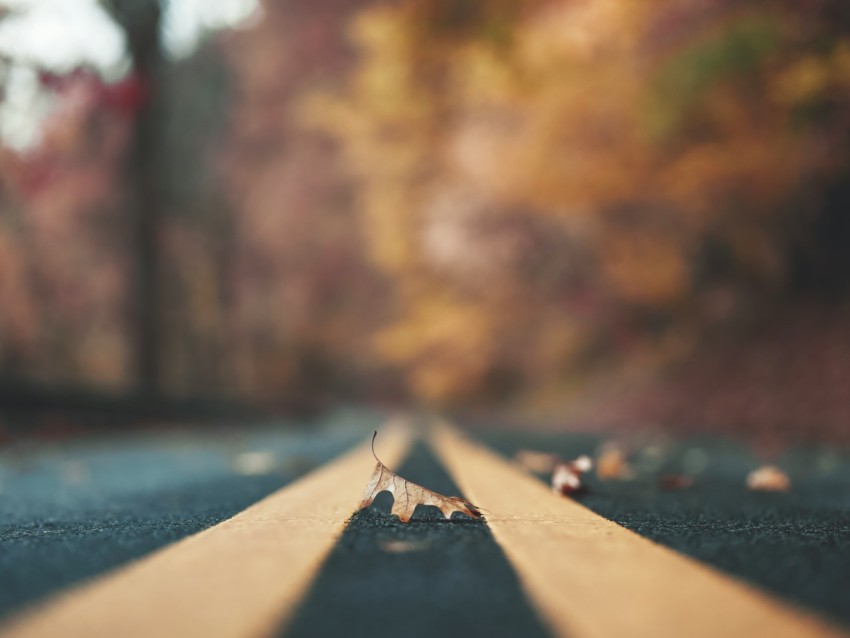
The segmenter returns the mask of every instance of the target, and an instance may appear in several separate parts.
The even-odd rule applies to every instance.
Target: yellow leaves
[[[606,311],[614,315],[635,304],[663,312],[696,296],[701,247],[709,236],[742,269],[768,283],[785,277],[770,221],[808,176],[823,172],[823,145],[792,125],[798,106],[850,87],[850,42],[789,61],[785,55],[793,9],[768,14],[752,6],[707,11],[683,8],[674,0],[648,4],[624,0],[561,0],[510,5],[510,19],[496,20],[509,34],[487,32],[496,7],[477,1],[461,21],[444,19],[441,3],[408,2],[363,10],[351,30],[359,56],[344,92],[311,102],[305,111],[340,140],[348,169],[357,180],[355,197],[373,261],[395,286],[395,316],[372,342],[378,359],[403,369],[416,396],[438,401],[477,394],[499,370],[547,382],[562,377],[597,334],[587,317]],[[571,232],[542,238],[521,228],[553,222]],[[620,225],[623,210],[640,211],[640,220]],[[558,263],[557,251],[571,256]]]
[[[586,328],[572,318],[568,317],[559,317],[558,321],[547,322],[547,326],[545,330],[538,331],[534,339],[529,338],[527,343],[532,359],[545,370],[556,369],[565,361],[569,361],[576,357],[586,343],[587,337],[585,332]]]
[[[428,296],[418,300],[409,308],[411,321],[379,335],[378,347],[391,359],[399,360],[408,359],[423,351],[438,349],[443,345],[450,346],[451,350],[466,349],[480,353],[485,344],[483,335],[488,333],[492,327],[493,318],[487,310],[473,304],[453,300],[450,296],[432,290]],[[455,336],[463,334],[467,348],[458,343],[453,343]]]
[[[601,259],[601,264],[606,280],[618,295],[632,302],[651,304],[666,304],[681,298],[689,287],[689,261],[683,245],[673,236],[654,235],[646,232],[638,233],[616,233],[607,237]]]
[[[809,56],[793,65],[778,77],[774,89],[774,94],[778,102],[793,105],[804,103],[820,97],[831,83],[832,78],[831,67],[829,60],[813,56]]]
[[[624,2],[620,0],[581,0],[574,2],[558,2],[550,4],[531,17],[519,34],[517,56],[532,69],[538,69],[559,67],[564,71],[563,63],[580,64],[603,61],[611,56],[631,53],[641,32],[641,15],[645,10],[640,7],[640,3]]]
[[[409,372],[409,384],[415,395],[425,400],[441,404],[464,397],[476,396],[481,388],[483,379],[487,371],[486,361],[462,357],[443,351],[441,356],[427,357]]]
[[[717,141],[693,144],[668,164],[659,182],[660,192],[682,213],[681,217],[695,228],[704,228],[733,206],[743,219],[754,216],[765,210],[772,211],[785,200],[788,191],[804,168],[805,156],[800,142],[783,133],[754,129]]]
[[[471,108],[491,106],[502,107],[516,100],[518,78],[512,66],[505,63],[505,58],[492,48],[476,43],[472,43],[461,49],[456,56],[456,62],[448,71],[450,84],[460,103]]]
[[[829,98],[830,91],[850,88],[850,40],[841,40],[829,55],[809,55],[792,64],[786,69],[778,74],[772,85],[772,93],[777,102],[783,105],[798,106]]]
[[[391,513],[398,515],[400,522],[405,523],[409,522],[417,506],[421,505],[437,507],[448,520],[453,512],[460,512],[474,518],[481,518],[481,513],[477,507],[460,497],[442,495],[405,479],[388,469],[380,460],[374,452],[374,443],[377,431],[373,434],[372,448],[377,464],[367,485],[358,509],[363,509],[369,506],[380,492],[387,491],[391,493],[394,499]]]
[[[383,56],[389,56],[405,51],[410,45],[403,14],[397,9],[385,6],[372,7],[358,15],[352,23],[350,31],[352,41],[363,51],[368,55]]]
[[[379,333],[376,339],[376,348],[384,359],[408,367],[410,384],[418,396],[435,401],[444,401],[465,393],[473,393],[487,371],[492,357],[493,349],[489,343],[494,334],[493,317],[486,307],[453,301],[438,293],[418,298],[408,310],[404,319]]]
[[[499,113],[485,114],[481,113],[476,117],[459,119],[446,145],[446,159],[448,167],[457,172],[458,176],[478,191],[491,194],[495,198],[515,199],[523,194],[528,174],[527,167],[517,161],[516,151],[522,151],[522,134],[526,131],[522,117],[503,109]]]
[[[346,150],[356,171],[393,171],[398,176],[400,165],[403,170],[415,170],[431,111],[431,102],[418,86],[413,54],[407,32],[403,12],[386,6],[366,10],[356,18],[352,27],[352,38],[359,47],[362,60],[348,79],[347,91],[343,94],[313,94],[302,98],[299,110],[302,122],[332,131],[346,142]]]
[[[352,31],[354,40],[359,46],[363,59],[350,79],[351,105],[364,121],[385,126],[409,127],[406,133],[418,134],[427,123],[432,101],[422,91],[416,71],[415,58],[403,11],[387,7],[368,9],[355,20]],[[380,129],[372,131],[382,134]]]
[[[480,53],[461,58],[454,71],[454,86],[463,87],[464,104],[469,116],[461,119],[453,137],[460,166],[469,176],[511,201],[527,202],[540,210],[562,209],[582,211],[632,196],[640,179],[645,149],[637,149],[634,101],[638,84],[632,56],[608,44],[607,30],[596,32],[589,25],[604,23],[615,29],[623,27],[622,21],[610,21],[612,12],[626,11],[622,2],[554,4],[528,19],[517,30],[517,45],[509,61]],[[465,82],[460,78],[477,77],[496,62],[501,62],[502,74],[489,69],[486,78],[498,77],[498,100],[492,89],[482,88],[477,97],[472,93],[481,81]],[[594,55],[586,55],[588,46]]]
[[[399,211],[408,206],[411,199],[411,193],[405,184],[396,182],[384,185],[380,188],[364,188],[360,195],[359,205],[367,229],[366,238],[371,257],[378,266],[388,273],[402,274],[408,271],[415,262],[415,236],[413,232],[417,220],[411,215],[400,214]]]

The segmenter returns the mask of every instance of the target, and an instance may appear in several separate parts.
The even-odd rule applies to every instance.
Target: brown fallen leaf
[[[635,473],[633,469],[626,459],[626,452],[618,443],[608,443],[603,446],[598,455],[596,461],[596,472],[598,477],[602,480],[631,480],[635,478]]]
[[[661,490],[668,491],[675,491],[689,489],[694,485],[694,478],[690,476],[682,474],[668,474],[660,477],[658,483]]]
[[[514,457],[515,461],[528,471],[536,473],[545,474],[553,471],[559,460],[557,456],[550,453],[527,449],[523,449],[516,452]]]
[[[591,459],[587,455],[583,455],[574,460],[566,463],[559,463],[554,469],[551,480],[552,488],[554,492],[564,495],[570,495],[582,491],[585,487],[582,481],[582,474],[591,470],[593,463]]]
[[[427,489],[403,478],[388,469],[380,460],[375,453],[374,446],[377,431],[375,431],[372,440],[372,452],[377,462],[375,469],[367,485],[365,492],[358,509],[362,510],[372,504],[377,495],[383,491],[389,491],[393,496],[393,504],[390,513],[398,515],[400,522],[405,523],[409,522],[417,505],[428,505],[437,507],[448,520],[454,511],[461,512],[474,518],[480,518],[482,515],[478,507],[459,497],[448,497]]]
[[[551,479],[551,485],[553,492],[564,495],[571,495],[581,490],[583,486],[580,474],[575,472],[566,464],[559,464],[554,470]]]
[[[765,465],[750,472],[746,478],[746,484],[749,489],[755,491],[761,491],[784,492],[789,490],[791,485],[790,480],[787,474],[777,467],[772,465]]]

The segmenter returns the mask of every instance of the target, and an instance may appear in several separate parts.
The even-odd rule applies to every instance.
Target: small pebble
[[[386,540],[380,542],[380,548],[387,553],[396,554],[424,551],[429,548],[431,544],[429,541],[417,540]]]
[[[272,473],[276,468],[277,463],[275,457],[272,453],[264,451],[252,451],[238,454],[232,461],[232,468],[236,473],[247,476],[263,475]]]

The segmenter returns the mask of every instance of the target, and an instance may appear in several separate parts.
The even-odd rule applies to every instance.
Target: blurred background
[[[659,427],[835,442],[850,442],[850,5],[839,0],[324,0],[0,0],[0,406],[22,408],[79,404],[133,410],[180,401],[279,410],[316,410],[339,404],[419,406],[591,427]],[[17,418],[0,411],[0,432]]]

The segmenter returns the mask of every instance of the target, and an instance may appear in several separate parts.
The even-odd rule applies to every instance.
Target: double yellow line
[[[492,511],[486,520],[516,571],[528,595],[557,635],[584,638],[633,637],[720,638],[725,636],[787,638],[838,636],[845,634],[800,611],[793,610],[762,593],[711,568],[654,543],[594,513],[574,501],[553,494],[545,485],[446,426],[437,430],[434,448],[466,497]]]
[[[634,636],[673,637],[768,636],[772,638],[845,635],[812,616],[791,608],[742,583],[644,539],[565,498],[553,495],[546,487],[513,465],[465,438],[446,424],[432,431],[431,446],[468,499],[488,508],[487,522],[514,567],[529,598],[556,635],[582,638]],[[59,596],[14,619],[0,630],[0,638],[99,637],[170,637],[261,638],[278,633],[298,607],[349,518],[373,462],[368,446],[363,446],[269,496],[230,519]],[[408,451],[412,434],[407,427],[391,427],[382,432],[381,457],[389,467],[396,467]]]

